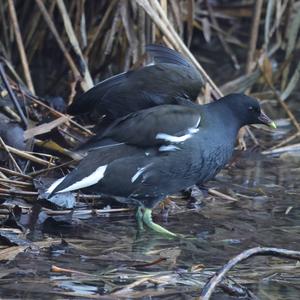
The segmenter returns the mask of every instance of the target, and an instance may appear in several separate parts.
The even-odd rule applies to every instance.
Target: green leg
[[[169,231],[161,226],[157,224],[152,221],[152,210],[148,208],[145,208],[144,211],[143,220],[146,225],[155,231],[162,234],[168,235],[174,237],[178,236],[177,235]]]
[[[140,207],[138,207],[136,213],[136,219],[138,224],[138,228],[141,232],[142,231],[144,230],[143,223],[143,217],[142,208]]]

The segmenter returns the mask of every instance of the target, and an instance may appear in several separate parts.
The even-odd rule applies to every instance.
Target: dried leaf
[[[42,124],[26,130],[24,133],[24,137],[26,141],[27,140],[35,136],[49,132],[53,129],[63,124],[68,121],[68,118],[64,116],[59,117],[59,118],[47,123]]]
[[[6,261],[15,259],[16,256],[20,253],[25,251],[29,246],[29,245],[25,246],[16,246],[5,248],[7,249],[0,250],[0,261]]]

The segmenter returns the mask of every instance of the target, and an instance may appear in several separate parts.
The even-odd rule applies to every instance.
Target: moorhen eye
[[[247,109],[250,109],[248,110],[256,113],[260,113],[260,108],[259,107],[255,107],[251,106]]]

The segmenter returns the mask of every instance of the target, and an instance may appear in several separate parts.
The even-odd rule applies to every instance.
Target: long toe
[[[147,208],[146,208],[144,212],[143,219],[144,223],[150,228],[155,231],[161,234],[173,237],[177,237],[177,234],[174,233],[157,224],[152,221],[152,210]]]
[[[141,207],[138,207],[136,213],[136,218],[138,226],[138,230],[141,231],[145,230],[144,229],[143,222],[143,215]]]

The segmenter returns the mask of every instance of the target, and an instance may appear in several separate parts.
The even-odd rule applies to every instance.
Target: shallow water
[[[300,187],[300,168],[296,158],[278,158],[249,154],[236,161],[232,167],[223,171],[209,186],[236,197],[239,201],[230,201],[210,196],[203,199],[198,208],[186,209],[187,199],[176,199],[177,207],[172,209],[166,222],[158,210],[154,211],[155,220],[174,232],[183,234],[185,238],[171,239],[160,236],[148,231],[138,235],[133,212],[125,212],[106,214],[89,218],[79,218],[81,212],[74,213],[72,223],[58,226],[49,223],[28,236],[50,243],[41,249],[34,244],[11,261],[1,265],[0,278],[0,297],[29,299],[34,298],[52,299],[73,298],[83,299],[96,298],[114,299],[119,298],[131,299],[135,298],[152,299],[191,299],[199,295],[200,288],[210,275],[224,264],[233,256],[246,249],[257,246],[280,247],[300,251],[300,207],[299,203]],[[260,299],[300,299],[300,265],[295,261],[262,256],[250,259],[234,268],[229,276],[248,288]],[[84,273],[54,272],[50,270],[52,265]],[[235,299],[218,290],[212,299]],[[144,280],[145,276],[150,276],[151,280]],[[135,281],[136,286],[127,286]],[[61,237],[66,243],[61,244]]]

